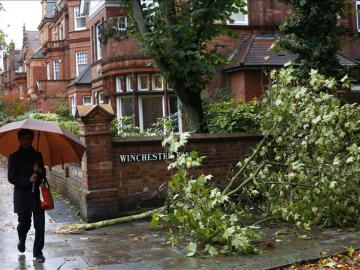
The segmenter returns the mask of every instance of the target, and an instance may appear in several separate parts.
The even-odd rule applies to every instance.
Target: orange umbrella
[[[33,147],[42,153],[44,164],[50,167],[61,164],[81,161],[83,155],[85,151],[85,147],[78,137],[66,130],[60,127],[56,122],[36,120],[37,119],[27,119],[22,121],[13,122],[0,127],[0,154],[8,156],[18,150],[19,144],[17,136],[17,132],[21,129],[29,129],[34,131]]]

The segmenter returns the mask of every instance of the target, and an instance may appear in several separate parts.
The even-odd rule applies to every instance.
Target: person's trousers
[[[36,209],[35,211],[29,212],[24,212],[18,213],[18,224],[17,229],[20,242],[25,243],[28,231],[30,230],[31,224],[31,217],[33,214],[33,222],[35,230],[35,238],[33,248],[33,256],[36,257],[43,255],[42,251],[44,246],[45,223],[45,215],[43,209]]]

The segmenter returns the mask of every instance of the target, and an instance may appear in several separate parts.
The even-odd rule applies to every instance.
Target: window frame
[[[95,24],[95,40],[96,46],[95,50],[96,60],[100,60],[102,59],[101,44],[99,36],[100,30],[100,26],[102,23],[100,20],[99,22]]]
[[[117,76],[115,79],[115,89],[116,87],[115,92],[117,93],[121,93],[123,92],[122,85],[122,80],[125,78],[122,76]]]
[[[75,55],[76,73],[76,77],[78,77],[80,73],[79,70],[79,65],[86,65],[86,67],[88,63],[87,58],[87,51],[78,51],[80,52],[76,52]],[[82,60],[86,59],[85,60],[86,63],[79,63],[80,57],[81,59],[81,54],[85,55],[85,56]]]
[[[149,74],[147,74],[141,73],[143,74],[138,74],[137,77],[138,91],[149,91],[150,89],[150,78]],[[146,77],[147,79],[147,88],[142,88],[141,81],[141,77]]]
[[[126,87],[125,91],[128,92],[133,92],[132,80],[132,76],[130,75],[126,75],[125,79]]]
[[[46,76],[47,80],[51,80],[50,64],[48,61],[46,64]]]
[[[83,105],[93,105],[93,97],[91,96],[83,96]],[[85,102],[85,98],[90,98],[90,102]]]
[[[152,90],[157,91],[163,91],[164,89],[164,77],[159,73],[155,74],[152,74],[151,78],[152,84]],[[156,88],[155,85],[155,77],[160,77],[161,81],[161,88]]]
[[[356,0],[355,2],[356,18],[357,25],[356,26],[358,32],[360,32],[360,12],[359,14],[360,10],[360,0]]]
[[[105,93],[102,92],[98,93],[98,96],[99,104],[105,104],[104,99],[104,94]]]
[[[118,16],[117,25],[116,23],[117,29],[119,32],[123,32],[127,31],[128,25],[128,20],[127,16]],[[124,19],[123,24],[124,22],[125,27],[121,27],[119,26],[120,22],[120,19]]]
[[[60,80],[60,60],[53,60],[53,80]],[[56,68],[57,66],[57,70]]]
[[[71,113],[74,117],[76,113],[76,102],[77,104],[76,98],[76,94],[75,94],[71,96],[70,97]]]
[[[146,95],[141,95],[143,96],[139,96],[138,102],[139,122],[139,128],[142,133],[144,130],[144,125],[143,110],[143,106],[142,108],[143,103],[143,99],[146,98],[161,98],[162,106],[162,117],[165,117],[165,109],[164,100],[164,96],[156,95],[150,95],[152,96]]]
[[[86,29],[86,16],[83,14],[81,14],[80,9],[80,5],[78,6],[74,6],[74,30],[77,31],[83,30]],[[84,18],[84,26],[80,27],[79,28],[78,23],[77,19],[82,19],[80,18]]]

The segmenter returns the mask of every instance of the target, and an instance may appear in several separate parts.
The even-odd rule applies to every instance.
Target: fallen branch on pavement
[[[92,223],[82,224],[72,224],[66,225],[56,230],[55,233],[60,234],[74,234],[84,232],[82,231],[87,231],[101,228],[115,225],[119,224],[133,221],[140,220],[150,217],[154,214],[161,211],[165,207],[159,207],[161,208],[153,209],[153,210],[138,214],[107,220]]]

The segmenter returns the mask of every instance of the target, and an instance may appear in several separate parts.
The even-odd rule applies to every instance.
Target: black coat
[[[17,213],[34,211],[40,208],[40,194],[39,187],[41,183],[41,179],[45,177],[45,170],[42,155],[33,148],[27,149],[20,147],[18,151],[10,155],[8,165],[8,181],[14,185],[14,212]],[[41,172],[38,176],[38,180],[35,184],[34,192],[32,192],[32,184],[30,181],[30,176],[34,173],[33,166],[37,161]]]

